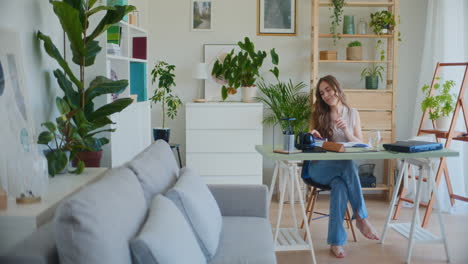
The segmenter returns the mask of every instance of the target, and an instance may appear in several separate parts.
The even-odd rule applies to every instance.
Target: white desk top
[[[41,215],[51,210],[55,210],[61,200],[77,191],[83,187],[95,181],[103,176],[104,172],[108,170],[107,168],[86,168],[83,173],[79,175],[73,174],[56,175],[54,178],[50,178],[49,183],[48,191],[46,195],[42,197],[42,201],[34,204],[16,204],[15,198],[9,197],[7,210],[0,211],[0,221],[17,217],[28,217],[35,218],[43,216]]]

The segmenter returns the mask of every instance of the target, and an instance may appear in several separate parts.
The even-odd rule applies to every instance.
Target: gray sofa
[[[180,172],[169,145],[163,141],[157,141],[124,166],[111,170],[99,181],[84,188],[61,203],[52,222],[41,227],[37,231],[0,258],[0,263],[51,264],[62,263],[103,263],[98,256],[106,255],[107,262],[118,263],[132,263],[128,242],[137,235],[145,220],[151,198],[160,193],[164,193],[174,185]],[[209,188],[219,206],[222,216],[222,226],[218,249],[215,256],[209,263],[251,263],[266,264],[276,263],[272,233],[268,215],[267,187],[258,185],[211,185]],[[89,254],[89,250],[99,249],[99,253]],[[68,253],[62,254],[59,261],[59,251]],[[86,240],[81,240],[81,235],[86,236]],[[76,252],[70,252],[72,247]],[[57,238],[61,243],[56,244]],[[68,260],[62,256],[69,256]],[[72,231],[67,230],[71,226]]]

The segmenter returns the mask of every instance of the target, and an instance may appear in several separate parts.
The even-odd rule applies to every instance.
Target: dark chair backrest
[[[308,160],[304,160],[303,163],[301,175],[302,180],[308,185],[311,186],[322,189],[323,190],[331,190],[331,187],[328,185],[324,185],[316,182],[312,180],[311,175],[309,175],[309,169],[308,169],[311,163],[312,162]]]

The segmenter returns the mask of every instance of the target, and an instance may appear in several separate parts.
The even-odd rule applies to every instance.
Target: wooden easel
[[[468,132],[468,111],[467,106],[463,103],[464,92],[468,82],[468,62],[464,63],[437,63],[430,89],[430,95],[434,94],[434,84],[436,83],[439,73],[441,67],[464,66],[465,68],[464,74],[450,126],[449,131],[444,131],[436,130],[435,121],[432,121],[433,129],[422,129],[424,122],[428,117],[428,110],[424,111],[419,127],[417,135],[419,136],[423,134],[431,134],[435,135],[437,142],[441,143],[441,139],[446,139],[444,147],[449,148],[451,144],[452,140],[468,141],[468,136],[462,136]],[[452,207],[454,204],[456,199],[468,202],[468,198],[453,194],[453,191],[447,167],[446,158],[441,158],[435,179],[437,187],[441,179],[442,173],[444,174]],[[432,192],[428,203],[420,203],[421,206],[426,207],[426,211],[422,223],[423,228],[427,226],[434,202],[434,197]],[[403,198],[406,193],[406,189],[403,187],[399,196],[398,201],[393,219],[398,219],[402,203],[400,202],[405,201],[410,203],[414,203],[413,199]],[[455,126],[461,109],[465,123],[466,132],[459,132],[455,131]]]

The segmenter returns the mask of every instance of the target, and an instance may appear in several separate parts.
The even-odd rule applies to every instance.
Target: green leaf
[[[90,84],[88,89],[86,90],[85,95],[85,102],[89,102],[94,98],[98,96],[106,94],[117,93],[117,94],[123,92],[128,86],[128,80],[122,80],[114,81],[107,78],[103,76],[97,76]]]
[[[228,98],[227,90],[226,86],[222,86],[222,91],[221,89],[222,97],[223,101],[226,100],[227,96]]]
[[[87,14],[88,18],[89,17],[101,11],[111,10],[115,10],[115,7],[113,6],[100,6],[98,7],[97,7],[88,11]]]
[[[87,41],[85,50],[85,54],[81,54],[76,50],[72,49],[72,52],[73,56],[72,60],[75,64],[80,65],[89,66],[94,64],[95,59],[97,55],[101,50],[101,48],[98,41],[93,40],[91,41]],[[84,65],[83,62],[83,57],[84,59]]]
[[[86,54],[82,37],[83,27],[82,23],[77,23],[77,21],[80,21],[80,11],[69,5],[68,3],[59,1],[52,1],[53,8],[55,13],[59,19],[63,29],[67,36],[70,42],[71,49],[73,53],[77,53],[83,56]]]
[[[63,99],[59,97],[56,97],[56,104],[58,111],[59,109],[60,114],[64,115],[70,112],[70,108],[66,101]]]
[[[133,102],[133,99],[129,98],[122,98],[103,106],[98,109],[89,115],[89,121],[93,122],[93,120],[107,116],[121,111],[124,109]]]
[[[82,27],[84,27],[85,21],[85,4],[83,0],[64,0],[63,2],[67,3],[69,5],[73,8],[77,10],[79,12],[80,20]]]
[[[42,131],[38,137],[38,141],[37,142],[38,144],[42,144],[46,145],[51,141],[54,139],[54,134],[48,131]]]
[[[270,52],[270,54],[272,58],[272,62],[274,65],[278,65],[279,61],[279,57],[275,50],[276,49],[272,49]]]
[[[46,128],[52,133],[54,133],[56,131],[56,127],[54,123],[49,121],[50,122],[45,122],[40,125],[47,127]]]
[[[73,89],[72,84],[67,78],[63,72],[59,69],[56,69],[53,73],[57,80],[57,82],[62,90],[65,94],[66,99],[69,105],[73,108],[78,108],[80,105],[80,97],[78,93]]]
[[[97,1],[98,0],[89,0],[88,3],[88,9],[90,9],[94,6]]]
[[[76,174],[80,174],[84,171],[85,165],[83,161],[81,160],[79,160],[77,164],[77,166],[75,170],[70,171],[70,173]]]
[[[47,153],[46,156],[48,163],[49,174],[52,176],[63,171],[66,167],[68,163],[68,159],[66,153],[60,150],[54,150]]]
[[[99,23],[94,30],[91,35],[87,36],[89,40],[93,40],[97,37],[102,33],[104,32],[112,25],[119,22],[125,15],[137,9],[135,7],[131,5],[126,5],[128,6],[113,6],[116,8],[112,10],[107,10],[106,14]]]
[[[49,56],[53,58],[57,61],[64,71],[69,77],[74,84],[80,89],[84,88],[83,87],[81,83],[74,75],[72,71],[69,67],[66,61],[64,60],[59,51],[56,47],[52,42],[49,36],[43,34],[39,31],[38,30],[37,37],[44,42],[44,47]]]

